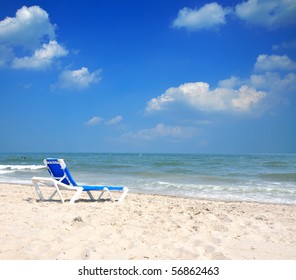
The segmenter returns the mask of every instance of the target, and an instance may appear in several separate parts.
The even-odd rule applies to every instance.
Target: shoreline
[[[238,203],[242,202],[244,203],[273,205],[294,206],[296,207],[296,201],[295,204],[291,203],[287,203],[281,202],[282,203],[272,202],[261,201],[243,200],[233,200],[229,199],[229,200],[225,199],[200,197],[196,197],[183,195],[177,196],[178,195],[165,194],[144,192],[138,191],[134,191],[130,189],[129,191],[129,195],[130,193],[138,195],[152,195],[175,198],[178,199],[178,198],[185,199],[191,199],[196,200],[213,202]],[[1,182],[0,180],[0,188],[2,184],[3,185],[23,186],[30,187],[34,188],[35,187],[31,183],[27,183]]]
[[[79,201],[73,205],[50,202],[39,202],[34,187],[30,185],[10,184],[0,183],[1,208],[0,243],[0,260],[33,260],[37,259],[50,260],[104,259],[108,260],[121,259],[129,260],[134,259],[166,259],[209,260],[213,259],[248,260],[258,259],[269,260],[296,260],[296,205],[263,203],[244,201],[224,201],[139,193],[129,193],[123,203],[113,203],[108,201],[88,202],[84,194]]]

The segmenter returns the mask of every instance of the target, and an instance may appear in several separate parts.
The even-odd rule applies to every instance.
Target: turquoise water
[[[190,154],[118,154],[72,153],[62,154],[46,153],[42,154],[38,153],[29,154],[3,153],[0,157],[0,182],[31,184],[32,176],[48,176],[47,172],[43,165],[42,160],[47,157],[55,157],[64,158],[70,171],[77,182],[83,184],[95,184],[124,185],[130,188],[131,192],[159,194],[212,199],[248,201],[296,204],[296,154],[260,154],[224,155]]]

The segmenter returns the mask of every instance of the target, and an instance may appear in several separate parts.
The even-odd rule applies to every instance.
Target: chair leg
[[[33,181],[34,187],[35,185],[35,190],[36,190],[38,197],[39,195],[40,200],[44,201],[45,200],[43,195],[37,182],[35,181]]]
[[[55,195],[57,194],[57,190],[55,190],[49,198],[49,200],[52,200]]]
[[[98,198],[99,201],[103,196],[105,192],[105,190],[103,190]]]
[[[50,199],[51,199],[57,192],[59,196],[62,202],[62,203],[66,203],[65,202],[59,188],[56,182],[54,182],[54,187],[55,185],[56,190]]]
[[[114,198],[111,193],[106,187],[101,193],[98,199],[98,200],[102,199],[103,196],[105,192],[107,192],[109,197],[110,197],[113,202],[115,202]]]
[[[110,191],[109,190],[107,191],[109,196],[114,203],[115,201],[115,200]]]
[[[76,192],[73,196],[70,201],[70,204],[73,204],[80,195],[82,193],[83,189],[82,188],[78,188]]]
[[[87,191],[87,193],[90,198],[90,199],[94,201],[95,199],[91,192],[89,191]]]
[[[110,191],[106,188],[106,189],[102,191],[98,199],[99,201],[103,196],[105,192],[107,192],[109,197],[110,197],[110,198],[113,202],[117,201],[114,199],[114,197]],[[126,196],[129,190],[128,188],[124,187],[123,189],[123,193],[121,195],[118,200],[118,202],[122,202]]]
[[[129,190],[128,188],[124,187],[123,192],[118,201],[118,202],[122,202],[126,196]]]

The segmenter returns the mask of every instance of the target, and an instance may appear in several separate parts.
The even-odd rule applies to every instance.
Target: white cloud
[[[9,64],[12,59],[13,59],[14,55],[12,48],[9,47],[4,45],[0,45],[0,67],[3,67]]]
[[[249,24],[270,28],[272,29],[280,27],[288,26],[296,23],[296,4],[295,0],[249,0],[235,6],[235,13],[238,17],[244,21]]]
[[[243,111],[247,111],[255,104],[259,103],[261,99],[265,97],[266,93],[262,91],[258,91],[254,88],[249,88],[248,86],[244,85],[240,87],[238,91],[235,90],[234,95],[236,95],[236,97],[232,97],[231,101],[232,109]]]
[[[287,41],[280,43],[282,44],[273,45],[272,48],[273,50],[286,49],[296,49],[296,40],[291,40],[293,41]]]
[[[168,126],[162,123],[158,123],[154,128],[147,129],[143,129],[136,132],[130,132],[123,135],[122,136],[123,139],[147,140],[152,140],[162,138],[186,139],[190,138],[197,134],[198,130],[197,129],[193,127],[175,126]]]
[[[222,88],[235,88],[241,85],[242,83],[239,77],[233,76],[230,77],[230,78],[223,80],[219,81],[218,86]]]
[[[215,2],[204,5],[204,6],[199,9],[193,9],[185,7],[178,12],[178,16],[173,22],[173,27],[178,28],[186,28],[190,30],[211,29],[219,26],[225,24],[225,15],[230,12],[228,8],[224,8]]]
[[[107,120],[105,122],[104,118],[97,116],[96,116],[93,117],[84,124],[88,125],[92,126],[101,124],[108,125],[115,125],[120,123],[121,121],[122,123],[123,117],[120,115],[118,115],[112,118],[113,119]]]
[[[104,119],[98,116],[95,116],[93,117],[86,122],[86,125],[92,126],[100,124]]]
[[[153,98],[147,103],[146,112],[150,112],[166,110],[173,110],[177,107],[184,106],[187,108],[192,108],[197,111],[216,112],[235,112],[239,113],[252,112],[260,107],[260,109],[268,108],[276,102],[283,100],[285,95],[296,92],[296,62],[291,59],[286,55],[259,55],[254,66],[255,72],[248,78],[243,80],[238,77],[234,76],[224,80],[219,81],[218,86],[211,90],[209,83],[203,82],[185,83],[177,87],[171,87],[158,97]]]
[[[149,112],[163,110],[174,104],[184,104],[197,110],[202,111],[235,111],[242,112],[250,110],[255,105],[266,95],[263,91],[259,91],[246,85],[242,85],[238,90],[225,87],[219,87],[213,90],[209,90],[209,84],[202,82],[197,82],[193,83],[185,83],[177,87],[170,88],[163,94],[149,101],[146,108],[146,112]]]
[[[259,74],[254,75],[256,74],[251,75],[250,80],[250,84],[257,88],[261,88],[264,89],[269,92],[269,95],[283,95],[295,92],[296,90],[296,74],[292,72],[282,76],[280,73],[274,72],[269,72],[265,73]]]
[[[295,93],[296,89],[296,76],[295,72],[296,68],[296,62],[292,60],[286,55],[278,56],[280,55],[259,55],[256,62],[254,66],[255,73],[252,74],[249,78],[244,81],[244,83],[253,88],[263,90],[266,94],[266,100],[268,103],[268,99],[272,99],[276,97],[276,99],[280,99],[287,94]]]
[[[99,82],[101,79],[101,70],[97,70],[91,73],[86,67],[82,67],[81,69],[75,70],[65,70],[60,74],[58,86],[61,88],[68,89],[66,88],[75,89],[84,89],[88,87],[92,84]]]
[[[32,69],[40,69],[45,68],[51,65],[55,58],[56,58],[68,55],[68,51],[54,40],[52,41],[51,41],[47,44],[43,44],[41,48],[36,50],[32,56],[28,57],[28,56],[21,58],[14,58],[12,62],[12,67],[17,69],[21,68]]]
[[[21,9],[17,10],[15,17],[6,17],[4,20],[0,21],[0,66],[10,66],[16,69],[33,69],[37,70],[46,68],[51,65],[54,60],[67,55],[68,51],[55,40],[55,26],[50,21],[48,13],[38,6],[33,6],[29,7],[23,6]]]
[[[117,115],[119,116],[116,116],[108,121],[106,121],[106,124],[109,125],[115,125],[119,123],[123,120],[123,117],[121,115]]]
[[[204,29],[211,29],[219,27],[226,23],[226,16],[233,15],[237,17],[247,24],[264,27],[270,29],[274,29],[288,26],[296,24],[296,0],[246,0],[236,5],[234,10],[229,7],[224,7],[215,2],[207,4],[198,9],[194,9],[185,7],[179,11],[175,20],[173,21],[172,26],[176,28],[185,28],[192,31]]]
[[[50,22],[49,18],[48,13],[38,6],[28,7],[24,6],[17,11],[15,17],[6,17],[4,20],[0,21],[0,43],[15,46],[21,46],[26,48],[33,49],[37,48],[40,44],[45,38],[51,40],[55,39],[55,26]]]
[[[277,55],[268,55],[262,54],[258,56],[255,66],[255,70],[259,71],[263,71],[282,70],[288,70],[288,71],[296,69],[296,62],[292,61],[287,55],[281,55],[283,56]]]

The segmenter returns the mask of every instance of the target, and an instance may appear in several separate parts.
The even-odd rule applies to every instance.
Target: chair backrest
[[[46,166],[48,171],[51,176],[51,177],[67,185],[77,186],[76,182],[75,182],[66,166],[66,165],[63,159],[49,158],[45,159],[44,158],[44,163]]]

